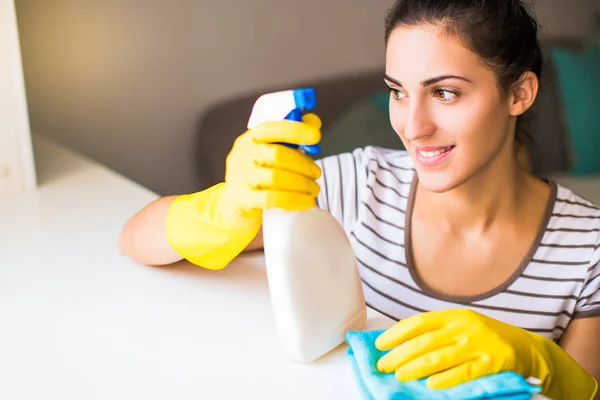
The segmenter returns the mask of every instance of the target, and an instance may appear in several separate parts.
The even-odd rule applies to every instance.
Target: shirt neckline
[[[545,180],[550,186],[551,192],[548,200],[546,204],[545,211],[536,236],[530,248],[513,273],[502,283],[496,287],[479,294],[473,295],[451,295],[442,293],[428,286],[420,277],[414,265],[411,234],[412,216],[418,183],[418,176],[415,170],[411,183],[407,206],[404,235],[405,251],[406,264],[413,280],[424,293],[439,300],[457,303],[469,303],[486,299],[504,291],[518,279],[532,260],[539,246],[546,231],[556,203],[557,195],[557,184],[552,180]]]

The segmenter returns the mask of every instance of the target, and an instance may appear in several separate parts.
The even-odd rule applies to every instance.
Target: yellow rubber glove
[[[316,180],[322,172],[311,158],[297,150],[275,143],[280,142],[310,145],[317,144],[320,140],[321,121],[315,114],[306,114],[301,122],[287,120],[267,122],[247,131],[237,138],[227,158],[225,181],[201,192],[179,196],[173,202],[167,214],[166,233],[168,241],[175,250],[190,262],[208,269],[221,269],[245,249],[258,233],[262,223],[262,209],[277,208],[288,210],[304,210],[314,207],[319,190]]]
[[[554,342],[542,336],[491,318],[465,308],[428,312],[402,320],[379,336],[375,344],[380,351],[392,350],[379,359],[377,366],[379,370],[386,373],[394,372],[398,380],[405,381],[427,378],[427,386],[434,389],[448,388],[481,377],[505,371],[514,371],[525,378],[534,377],[542,381],[542,394],[554,400],[571,399],[592,400],[597,390],[597,381]]]

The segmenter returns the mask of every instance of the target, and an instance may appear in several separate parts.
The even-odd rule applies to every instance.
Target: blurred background
[[[394,147],[402,145],[389,126],[382,75],[384,62],[383,17],[392,0],[351,1],[347,0],[197,0],[16,0],[16,6],[31,127],[35,135],[46,136],[93,159],[161,195],[199,191],[223,179],[224,159],[235,137],[243,132],[254,100],[264,92],[312,85],[317,88],[318,112],[324,120],[324,155],[372,144]],[[600,0],[537,0],[535,4],[551,69],[535,111],[539,119],[527,126],[537,143],[530,145],[533,168],[541,174],[554,173],[584,176],[600,173],[600,162],[595,162],[600,146],[600,126],[590,118],[593,128],[568,121],[580,107],[569,88],[581,83],[581,70],[586,70],[599,86],[598,53],[594,46],[600,47]],[[597,97],[588,96],[585,109],[600,110]]]

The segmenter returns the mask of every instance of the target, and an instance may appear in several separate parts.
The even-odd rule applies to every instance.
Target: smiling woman
[[[597,391],[600,363],[600,208],[555,182],[534,177],[520,164],[518,120],[536,100],[542,64],[536,22],[522,0],[396,0],[386,19],[386,70],[383,78],[390,89],[390,120],[406,151],[367,147],[316,161],[274,142],[316,144],[320,138],[318,118],[307,116],[305,122],[280,121],[261,125],[240,135],[228,157],[226,181],[203,192],[156,201],[131,219],[122,231],[121,248],[125,254],[147,263],[167,263],[184,257],[206,268],[222,268],[243,249],[261,248],[261,211],[274,205],[288,210],[309,208],[315,203],[332,214],[344,228],[352,244],[368,305],[400,322],[377,339],[380,350],[392,350],[377,363],[381,371],[394,372],[399,380],[426,379],[432,388],[447,387],[504,370],[541,380],[544,394],[553,399],[592,399]]]
[[[378,365],[402,380],[426,378],[432,387],[446,387],[501,370],[511,370],[543,380],[544,393],[554,399],[572,398],[591,399],[594,395],[600,371],[597,361],[600,357],[600,208],[555,183],[532,176],[520,161],[519,118],[531,107],[537,95],[542,59],[537,37],[537,24],[521,0],[398,0],[388,15],[386,26],[386,70],[383,78],[390,91],[390,120],[406,151],[369,147],[318,161],[323,171],[318,205],[330,211],[344,225],[353,245],[369,306],[401,321],[377,341],[381,349],[392,350]]]

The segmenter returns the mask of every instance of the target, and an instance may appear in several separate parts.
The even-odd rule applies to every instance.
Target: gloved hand
[[[275,142],[312,145],[320,141],[321,120],[315,114],[306,114],[301,122],[287,120],[267,122],[247,131],[237,138],[227,158],[225,181],[201,192],[177,197],[173,202],[167,214],[166,233],[168,241],[175,250],[192,263],[210,269],[222,269],[250,243],[259,231],[262,223],[262,209],[279,208],[287,210],[305,210],[315,205],[320,186],[315,182],[321,172],[316,163],[308,156],[296,150]]]
[[[455,309],[424,313],[402,320],[376,338],[375,346],[381,351],[392,350],[379,359],[377,366],[379,370],[386,373],[394,372],[398,380],[405,381],[427,378],[426,384],[433,389],[448,388],[481,377],[504,371],[513,371],[526,378],[535,377],[542,381],[542,394],[553,399],[592,399],[597,389],[597,381],[554,342],[542,336],[488,317],[468,309]]]

